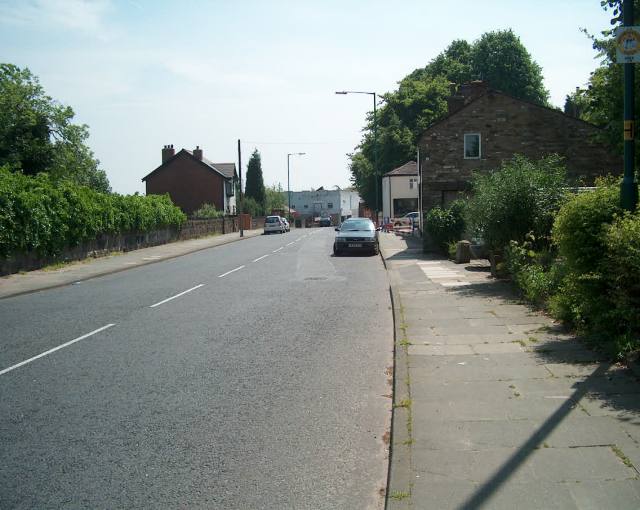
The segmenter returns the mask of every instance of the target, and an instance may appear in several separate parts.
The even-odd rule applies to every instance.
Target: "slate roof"
[[[183,153],[194,159],[222,176],[226,179],[233,179],[236,175],[236,168],[235,163],[214,163],[204,157],[200,160],[194,157],[192,151],[185,149],[181,149],[177,153],[144,177],[143,176],[142,181],[146,181],[151,176],[164,167],[170,162],[177,158]]]
[[[383,176],[397,176],[414,175],[418,175],[418,169],[416,161],[409,161],[403,165],[388,172]]]

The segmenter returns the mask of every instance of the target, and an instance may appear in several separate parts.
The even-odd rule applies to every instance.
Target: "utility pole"
[[[634,61],[624,60],[624,67],[624,173],[621,185],[621,205],[624,210],[635,211],[638,201],[638,187],[635,172],[635,128],[634,109],[635,105],[634,76]],[[618,46],[626,46],[624,42],[630,38],[634,39],[636,47],[638,43],[637,36],[629,35],[627,27],[634,27],[634,17],[633,0],[624,0],[623,7],[623,24],[625,28],[617,38]]]
[[[241,142],[238,138],[238,159],[239,181],[239,214],[240,222],[239,220],[240,226],[239,224],[240,230],[240,236],[242,239],[244,232],[243,234],[243,230],[242,201],[242,174],[241,151]]]
[[[373,112],[374,112],[374,164],[375,189],[376,197],[376,226],[378,226],[379,220],[379,180],[378,157],[378,149],[377,126],[377,105],[376,92],[373,92],[374,108]]]

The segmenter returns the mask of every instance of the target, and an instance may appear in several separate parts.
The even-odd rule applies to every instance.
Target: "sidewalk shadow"
[[[537,345],[526,345],[531,353],[543,364],[561,364],[582,366],[585,371],[576,371],[581,374],[564,376],[576,378],[572,387],[573,393],[545,421],[491,477],[488,481],[481,485],[460,508],[466,510],[476,509],[483,506],[545,441],[550,435],[580,403],[584,399],[596,402],[600,409],[606,410],[604,414],[624,423],[640,427],[640,393],[639,378],[626,369],[606,359],[604,355],[593,350],[567,328],[559,324],[543,328],[532,328],[530,339],[537,334],[545,338]],[[492,280],[487,282],[477,283],[464,287],[452,288],[451,292],[459,296],[501,298],[508,302],[520,304],[531,312],[540,313],[538,309],[524,302],[518,290],[510,282],[501,280]]]

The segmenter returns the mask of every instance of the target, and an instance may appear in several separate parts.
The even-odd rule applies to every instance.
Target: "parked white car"
[[[284,220],[279,216],[268,216],[265,218],[264,229],[264,234],[269,234],[274,232],[281,233],[285,233],[286,231],[285,223],[281,220]]]

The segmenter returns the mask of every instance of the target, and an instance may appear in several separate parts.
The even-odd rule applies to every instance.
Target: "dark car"
[[[336,228],[337,232],[333,247],[334,255],[339,255],[346,252],[367,252],[373,254],[379,254],[378,233],[375,226],[371,220],[367,218],[349,218],[342,224],[340,228]]]
[[[319,221],[319,226],[322,227],[330,227],[331,225],[331,219],[329,218],[321,218]]]

